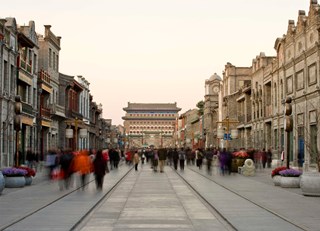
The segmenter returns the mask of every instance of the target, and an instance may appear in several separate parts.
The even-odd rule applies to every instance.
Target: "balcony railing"
[[[49,74],[43,70],[41,70],[39,74],[39,79],[46,83],[50,85],[51,78]]]
[[[66,115],[65,114],[65,108],[62,106],[58,104],[52,104],[48,107],[51,109],[51,114],[62,116]]]

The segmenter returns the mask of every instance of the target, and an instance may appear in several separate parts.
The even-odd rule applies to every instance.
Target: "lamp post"
[[[15,114],[16,114],[14,118],[14,128],[16,132],[16,147],[15,162],[15,166],[18,166],[19,164],[19,132],[22,128],[21,116],[22,108],[21,98],[20,96],[16,96],[15,99],[15,105],[14,110],[15,108]]]
[[[288,96],[285,101],[285,129],[287,136],[286,155],[286,167],[289,168],[290,166],[290,134],[293,130],[293,126],[292,109],[292,104],[291,106],[292,98],[289,96]]]
[[[225,138],[226,140],[226,149],[228,149],[229,148],[228,143],[229,139],[233,138],[236,139],[237,137],[237,133],[234,131],[233,130],[234,136],[235,137],[229,136],[232,134],[229,134],[230,130],[230,124],[235,124],[240,122],[236,120],[230,120],[228,116],[222,121],[217,121],[218,124],[223,124],[221,125],[226,126],[226,133],[223,133],[225,132],[218,129],[217,130],[217,137],[220,138]],[[221,134],[223,134],[223,137],[221,137]]]
[[[66,138],[72,139],[73,138],[74,138],[73,145],[75,150],[78,150],[78,128],[79,124],[83,124],[82,120],[81,122],[77,117],[73,120],[69,120],[65,121],[68,125],[69,123],[69,128],[66,129]],[[80,138],[87,138],[87,129],[80,129]],[[70,126],[73,122],[74,124],[74,133]]]

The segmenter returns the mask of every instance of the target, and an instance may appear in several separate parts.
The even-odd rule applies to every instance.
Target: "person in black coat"
[[[177,148],[176,147],[173,151],[173,155],[172,156],[174,165],[174,169],[177,170],[178,165],[179,155]]]
[[[106,173],[106,161],[103,157],[102,152],[101,150],[98,150],[96,154],[96,156],[93,162],[94,171],[96,186],[97,190],[101,190],[103,189],[103,185],[104,177]]]

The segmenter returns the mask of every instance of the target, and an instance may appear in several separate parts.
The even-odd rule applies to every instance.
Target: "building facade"
[[[219,94],[222,84],[222,78],[215,73],[209,79],[205,80],[205,88],[204,103],[203,126],[204,127],[206,144],[206,148],[211,147],[218,147],[219,145],[219,141],[217,138],[217,131],[218,125],[217,121],[219,121]]]
[[[126,143],[127,148],[139,147],[137,148],[154,146],[155,147],[174,147],[175,143],[174,138],[174,134],[176,122],[178,118],[178,113],[182,108],[178,108],[176,103],[132,103],[128,102],[128,106],[122,109],[127,113],[122,118],[124,121],[124,126],[126,137],[125,143]]]
[[[0,19],[0,108],[1,112],[0,119],[0,167],[12,165],[14,161],[15,141],[16,133],[14,129],[14,106],[17,86],[16,84],[17,62],[18,50],[17,25],[15,19]]]

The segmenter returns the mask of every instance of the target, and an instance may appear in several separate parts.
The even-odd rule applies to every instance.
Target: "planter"
[[[282,177],[280,175],[276,175],[272,177],[273,182],[275,186],[280,186],[280,182]]]
[[[280,186],[284,188],[299,188],[300,186],[300,177],[294,177],[282,176],[280,180]]]
[[[32,184],[32,177],[30,176],[26,176],[25,179],[26,183],[24,184],[27,186]]]
[[[0,194],[1,194],[5,186],[5,180],[3,175],[1,171],[0,172]]]
[[[5,187],[8,188],[17,188],[24,187],[26,183],[25,177],[23,176],[9,176],[11,177],[5,176]]]
[[[234,172],[238,172],[238,167],[242,167],[244,165],[245,159],[235,158],[233,158],[231,164],[231,171]]]
[[[302,194],[308,196],[320,196],[320,173],[318,172],[306,172],[308,173],[303,173],[301,176],[300,185],[301,191],[302,189]]]

